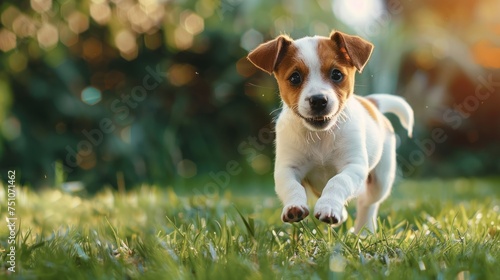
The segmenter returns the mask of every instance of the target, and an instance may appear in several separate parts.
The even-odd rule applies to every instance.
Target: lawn
[[[37,192],[17,187],[16,208],[17,226],[21,228],[16,235],[16,273],[8,272],[9,232],[6,221],[7,192],[0,192],[2,224],[0,228],[0,278],[7,276],[18,279],[295,279],[498,279],[500,272],[500,179],[457,179],[456,180],[404,181],[397,184],[392,195],[380,209],[379,231],[374,235],[362,237],[349,233],[355,215],[354,202],[348,209],[351,216],[343,226],[333,229],[311,217],[298,224],[283,224],[279,219],[282,207],[272,192],[252,193],[227,192],[215,197],[192,196],[187,192],[175,192],[173,188],[143,187],[124,193],[104,190],[93,196],[70,194],[54,189]]]

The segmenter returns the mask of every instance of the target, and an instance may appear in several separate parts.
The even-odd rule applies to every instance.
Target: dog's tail
[[[412,134],[414,122],[414,113],[410,105],[402,98],[398,96],[387,94],[372,94],[365,97],[374,103],[382,113],[392,113],[396,115],[399,119],[402,125],[407,131],[409,137],[412,137]]]

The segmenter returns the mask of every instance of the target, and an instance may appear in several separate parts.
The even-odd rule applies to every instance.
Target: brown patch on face
[[[349,57],[345,48],[338,46],[334,41],[329,38],[321,38],[318,42],[318,53],[321,64],[321,72],[325,81],[330,81],[330,82],[336,93],[340,104],[339,111],[342,109],[347,99],[352,95],[354,87],[355,68],[353,67]],[[331,80],[331,71],[337,69],[343,74],[344,78],[341,82],[337,83]]]
[[[297,106],[302,89],[304,84],[305,84],[309,74],[309,70],[308,68],[302,59],[298,57],[298,50],[293,44],[288,47],[274,73],[276,79],[278,83],[280,94],[283,101],[291,108],[293,108]],[[293,85],[289,80],[290,76],[295,72],[300,74],[302,81],[299,85]]]
[[[376,121],[378,121],[378,114],[377,112],[378,110],[375,105],[366,98],[359,96],[355,96],[355,97],[365,109],[367,111],[371,118],[375,120]]]

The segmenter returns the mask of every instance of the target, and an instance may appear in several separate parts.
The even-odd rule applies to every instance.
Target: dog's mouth
[[[334,115],[329,115],[310,117],[306,117],[302,115],[296,110],[294,110],[296,115],[298,116],[306,122],[309,126],[315,130],[325,130],[329,128],[331,123],[334,118]]]
[[[304,120],[315,127],[322,127],[327,125],[333,118],[333,116],[323,116],[321,117],[305,118],[303,117]]]

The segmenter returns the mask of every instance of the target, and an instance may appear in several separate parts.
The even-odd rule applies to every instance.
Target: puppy
[[[276,122],[276,155],[274,175],[276,192],[284,206],[281,219],[285,222],[297,222],[307,217],[310,211],[307,204],[306,187],[319,197],[314,208],[314,216],[321,221],[334,225],[339,225],[347,219],[346,203],[351,199],[357,197],[357,215],[354,230],[358,234],[364,227],[373,233],[376,229],[376,219],[379,205],[389,194],[394,181],[396,168],[395,139],[393,127],[383,113],[395,113],[411,138],[413,123],[413,111],[404,99],[392,95],[382,94],[375,94],[364,97],[354,95],[353,91],[356,71],[361,72],[371,56],[373,45],[361,38],[334,31],[329,37],[307,37],[295,40],[283,35],[260,45],[246,57],[258,68],[274,76],[277,81],[282,102],[282,110]]]

